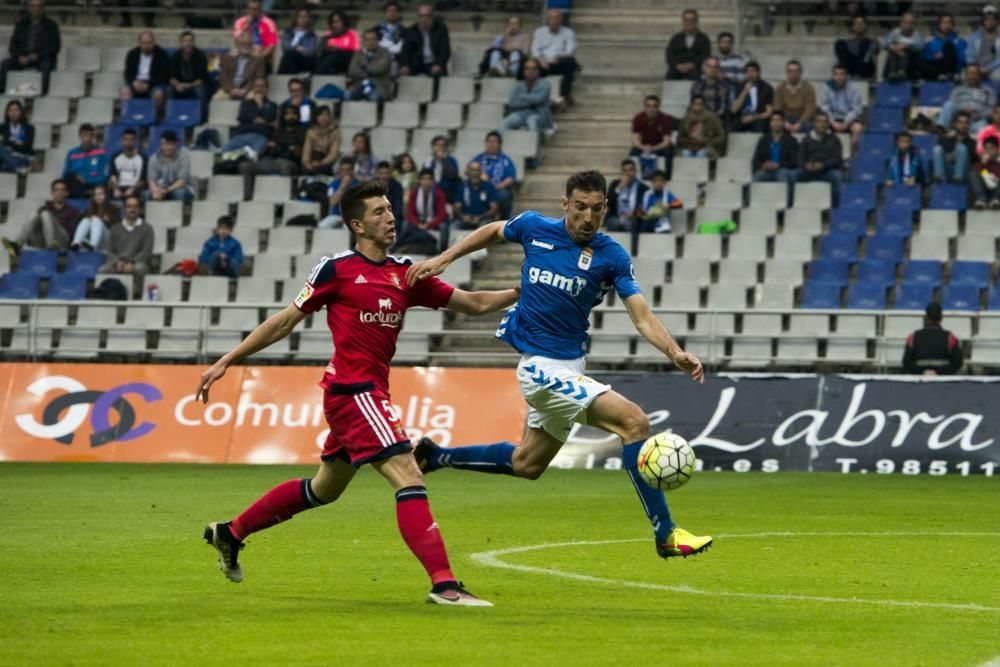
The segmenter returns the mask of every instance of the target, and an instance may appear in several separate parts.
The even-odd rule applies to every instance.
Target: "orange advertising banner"
[[[235,367],[213,386],[207,406],[195,401],[194,392],[203,366],[164,365],[46,364],[0,364],[0,460],[233,463],[316,463],[328,430],[322,408],[322,390],[317,385],[323,370],[309,367]],[[411,439],[427,435],[444,445],[519,440],[526,410],[512,369],[406,368],[393,368],[390,380],[393,404]]]

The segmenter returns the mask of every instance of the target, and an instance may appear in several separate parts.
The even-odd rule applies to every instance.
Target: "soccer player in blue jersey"
[[[659,319],[651,312],[636,282],[629,253],[615,240],[599,232],[607,209],[605,178],[597,171],[585,171],[570,176],[562,199],[563,219],[550,219],[530,210],[510,219],[483,226],[440,255],[409,267],[406,278],[410,284],[442,273],[455,259],[502,241],[521,243],[524,249],[520,300],[501,321],[495,335],[523,354],[516,371],[524,398],[530,407],[524,435],[519,447],[507,442],[444,449],[424,438],[415,453],[425,473],[445,467],[539,479],[568,437],[574,423],[588,424],[620,436],[623,442],[623,463],[654,531],[657,554],[664,558],[697,554],[712,545],[712,537],[695,535],[674,525],[663,493],[643,483],[636,465],[641,444],[650,436],[648,417],[640,407],[606,385],[584,375],[590,312],[613,287],[624,304],[638,332],[699,384],[705,380],[702,364],[694,355],[683,351]]]

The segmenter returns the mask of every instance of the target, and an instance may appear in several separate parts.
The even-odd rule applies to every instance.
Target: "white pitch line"
[[[638,542],[646,542],[648,538],[593,541],[574,541],[523,546],[471,554],[471,559],[484,566],[559,577],[584,582],[642,589],[674,592],[705,596],[784,601],[796,601],[944,609],[983,612],[1000,612],[1000,607],[986,606],[973,603],[949,603],[883,599],[845,598],[789,594],[751,593],[724,591],[708,591],[680,585],[671,585],[614,579],[563,571],[558,569],[514,564],[500,560],[501,556],[572,546],[592,546]],[[913,532],[767,532],[747,534],[719,535],[719,539],[759,538],[766,537],[903,537],[926,536],[965,537],[1000,537],[1000,533],[944,532]],[[1000,667],[999,657],[980,667]]]
[[[978,666],[979,667],[1000,667],[1000,656],[998,656]]]

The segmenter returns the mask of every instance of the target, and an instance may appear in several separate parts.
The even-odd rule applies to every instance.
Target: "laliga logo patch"
[[[313,286],[307,283],[303,287],[297,296],[294,302],[296,306],[300,307],[311,297],[315,290]]]
[[[578,262],[578,267],[583,270],[589,270],[592,261],[593,251],[589,246],[582,249]]]
[[[29,393],[40,398],[53,389],[60,389],[68,392],[51,400],[43,410],[40,424],[31,413],[18,414],[14,420],[22,430],[35,437],[53,439],[61,444],[70,445],[73,441],[74,433],[85,421],[89,412],[93,432],[90,437],[90,447],[96,447],[117,441],[122,442],[133,440],[145,435],[155,428],[155,424],[143,421],[136,426],[136,412],[132,404],[122,397],[127,394],[138,394],[148,403],[163,399],[161,392],[154,386],[144,383],[131,383],[118,386],[108,391],[88,390],[83,384],[72,378],[64,376],[49,376],[36,381],[26,388]],[[118,413],[118,423],[112,427],[110,417],[112,409]],[[92,412],[87,406],[93,403]]]

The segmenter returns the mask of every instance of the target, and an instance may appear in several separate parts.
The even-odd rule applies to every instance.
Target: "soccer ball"
[[[696,457],[689,443],[680,435],[670,432],[664,432],[648,438],[641,447],[638,458],[638,470],[643,479],[649,486],[664,491],[676,489],[685,484],[695,472]]]

